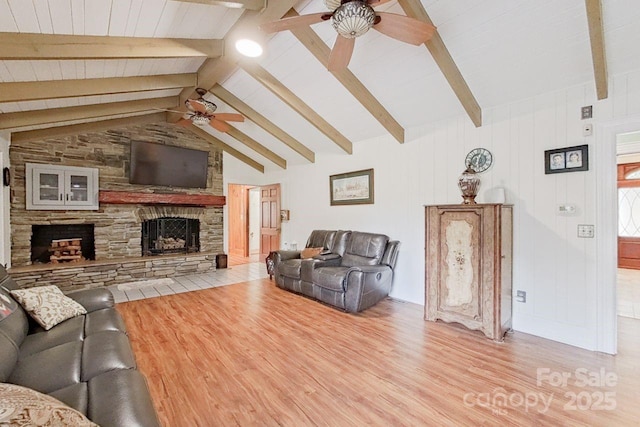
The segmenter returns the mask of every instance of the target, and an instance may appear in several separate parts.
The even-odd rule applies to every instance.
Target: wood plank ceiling
[[[238,55],[232,45],[240,37],[266,37],[257,26],[283,17],[327,11],[321,0],[235,0],[0,0],[0,130],[11,130],[13,141],[129,123],[165,120],[176,122],[180,115],[159,113],[166,109],[184,111],[184,100],[195,97],[196,86],[211,91],[206,97],[218,104],[218,112],[240,112],[248,120],[233,125],[226,134],[209,127],[189,126],[196,133],[256,170],[285,169],[287,165],[314,162],[317,154],[351,154],[356,142],[387,134],[400,143],[405,143],[405,129],[465,112],[473,126],[482,126],[482,104],[491,106],[588,80],[595,81],[599,100],[607,97],[607,69],[605,28],[609,23],[633,42],[638,40],[638,14],[629,16],[634,0],[623,0],[603,11],[600,0],[539,1],[401,0],[387,2],[376,10],[407,15],[439,27],[434,37],[422,47],[409,46],[372,31],[358,38],[350,68],[330,73],[326,68],[335,33],[329,22],[276,34],[266,43],[267,53],[256,61]],[[545,72],[555,61],[570,61],[571,76]],[[530,59],[510,55],[519,48],[548,62],[529,66]],[[635,66],[615,58],[616,72]],[[615,47],[620,45],[615,33],[611,36]]]

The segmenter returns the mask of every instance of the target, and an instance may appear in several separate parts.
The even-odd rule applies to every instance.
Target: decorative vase
[[[469,166],[461,175],[458,180],[458,185],[462,193],[463,200],[463,204],[476,204],[475,200],[478,190],[480,184],[480,180],[475,171]]]

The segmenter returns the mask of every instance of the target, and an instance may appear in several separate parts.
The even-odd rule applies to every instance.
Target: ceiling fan
[[[381,12],[377,12],[372,8],[392,0],[323,0],[325,5],[332,13],[317,13],[287,18],[264,24],[260,28],[264,31],[270,33],[293,29],[330,20],[338,35],[330,55],[328,66],[329,71],[336,71],[346,68],[351,58],[356,38],[364,34],[371,28],[400,41],[418,46],[433,37],[436,28],[432,25],[403,15]]]
[[[185,105],[189,111],[184,114],[183,118],[176,123],[181,126],[188,126],[191,124],[202,127],[208,125],[222,132],[226,132],[230,130],[230,126],[225,122],[244,122],[245,118],[241,114],[231,113],[222,113],[214,114],[218,106],[214,103],[204,99],[204,95],[209,92],[202,88],[196,88],[195,90],[200,97],[197,99],[186,99]],[[180,111],[166,110],[169,111],[183,113]]]

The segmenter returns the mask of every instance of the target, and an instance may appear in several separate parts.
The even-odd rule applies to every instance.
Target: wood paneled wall
[[[596,155],[595,143],[599,125],[640,115],[640,72],[613,76],[609,100],[597,101],[594,86],[591,82],[485,110],[485,124],[477,130],[465,115],[409,130],[406,143],[400,146],[387,136],[356,143],[353,156],[319,158],[315,165],[296,167],[284,172],[267,173],[265,179],[270,182],[282,182],[283,202],[296,214],[296,219],[283,225],[283,241],[304,241],[313,228],[341,228],[385,233],[402,242],[392,296],[423,304],[424,246],[421,238],[423,205],[462,202],[456,180],[464,168],[464,156],[475,147],[488,148],[494,154],[494,165],[481,176],[479,202],[485,202],[488,190],[498,187],[506,188],[506,202],[514,204],[514,289],[527,291],[527,303],[514,303],[514,329],[587,348],[594,348],[596,337],[596,314],[597,230],[595,239],[577,238],[577,224],[596,224],[596,170],[604,166]],[[372,205],[331,207],[328,200],[328,175],[373,167],[376,174],[376,203]],[[544,175],[544,150],[588,143],[591,154],[590,171]],[[594,120],[580,120],[580,107],[593,104]],[[577,207],[575,215],[557,214],[559,204],[571,204]],[[583,136],[582,127],[589,121],[597,131],[594,136]],[[608,165],[615,175],[615,165]]]

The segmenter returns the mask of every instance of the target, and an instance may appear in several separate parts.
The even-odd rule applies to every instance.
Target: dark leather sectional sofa
[[[388,296],[391,288],[400,242],[391,240],[386,235],[353,231],[335,230],[313,230],[306,244],[306,248],[323,248],[321,254],[308,259],[301,259],[301,251],[279,251],[274,254],[274,269],[276,283],[278,287],[310,297],[349,312],[359,312],[370,307]]]
[[[53,397],[84,414],[91,420],[102,427],[160,426],[144,377],[136,368],[136,364],[123,320],[115,308],[112,294],[107,289],[91,289],[66,294],[86,308],[87,314],[71,318],[46,331],[29,319],[28,315],[5,289],[14,290],[18,286],[0,265],[0,293],[14,301],[13,311],[6,317],[0,319],[0,382],[10,383],[30,388]]]

